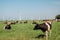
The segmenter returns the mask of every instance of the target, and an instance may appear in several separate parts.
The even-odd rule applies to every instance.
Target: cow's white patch
[[[48,40],[48,31],[45,32],[46,38],[46,40]]]
[[[44,23],[47,25],[48,29],[49,32],[50,30],[50,25],[48,23]]]
[[[47,22],[51,24],[51,21],[47,21]]]

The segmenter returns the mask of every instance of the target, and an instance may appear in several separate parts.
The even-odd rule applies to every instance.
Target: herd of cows
[[[11,25],[14,24],[18,23],[19,21],[5,21],[4,24],[7,24],[3,27],[6,29],[11,29]],[[23,22],[21,20],[20,23],[20,24],[24,23],[25,24],[29,22],[27,20]],[[33,21],[32,25],[33,24],[36,24],[38,22]]]
[[[32,24],[35,24],[35,28],[34,26],[33,30],[41,30],[44,34],[46,38],[46,40],[48,40],[48,33],[52,34],[51,33],[52,25],[53,20],[43,20],[43,23],[40,24],[33,20]],[[18,23],[20,21],[14,21],[10,22],[12,21],[9,22],[5,21],[7,22],[3,23],[7,25],[3,27],[8,30],[12,29],[11,28],[11,25],[14,24]],[[24,24],[29,22],[27,21],[27,19],[25,22],[24,20]],[[22,23],[21,21],[20,23]]]

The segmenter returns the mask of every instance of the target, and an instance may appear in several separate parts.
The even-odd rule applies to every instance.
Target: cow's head
[[[40,29],[39,24],[36,24],[33,30],[37,30]]]

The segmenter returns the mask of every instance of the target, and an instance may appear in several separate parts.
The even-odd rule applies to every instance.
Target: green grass
[[[35,25],[32,24],[31,21],[27,21],[29,22],[26,24],[23,23],[23,24],[18,23],[14,25],[10,25],[12,26],[12,29],[10,30],[6,30],[5,31],[4,26],[7,25],[2,23],[4,22],[0,21],[0,40],[45,40],[45,38],[34,38],[41,34],[42,34],[44,33],[40,30],[33,30],[33,29]],[[52,25],[52,34],[50,38],[49,36],[49,40],[59,40],[60,38],[60,22],[53,22]],[[38,21],[36,21],[39,23],[42,23]]]

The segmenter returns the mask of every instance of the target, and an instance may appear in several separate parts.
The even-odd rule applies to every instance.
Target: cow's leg
[[[45,32],[46,40],[48,40],[48,31]]]
[[[50,29],[49,35],[51,38],[51,31]]]

